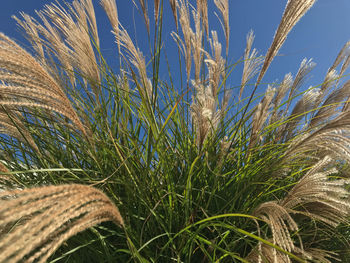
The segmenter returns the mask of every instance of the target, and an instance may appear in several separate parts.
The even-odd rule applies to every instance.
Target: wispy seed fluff
[[[264,63],[261,71],[259,75],[256,83],[259,84],[266,72],[272,61],[277,54],[280,49],[285,41],[289,33],[296,24],[305,14],[312,6],[317,0],[288,0],[285,10],[278,28],[276,32],[272,43],[266,55]]]

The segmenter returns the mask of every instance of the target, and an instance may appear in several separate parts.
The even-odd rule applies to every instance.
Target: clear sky
[[[312,58],[318,64],[311,75],[308,85],[319,84],[322,80],[326,71],[335,58],[338,52],[346,41],[350,40],[350,0],[318,0],[312,9],[302,19],[292,31],[280,52],[280,56],[275,59],[264,79],[267,83],[277,79],[281,80],[285,73],[291,72],[295,74],[303,58]],[[265,54],[280,20],[287,0],[230,0],[230,14],[231,36],[229,61],[234,62],[240,58],[244,52],[246,33],[252,28],[256,34],[254,47],[258,49],[260,54]],[[40,10],[44,4],[50,3],[50,0],[13,0],[9,1],[2,1],[0,12],[0,31],[21,42],[25,43],[11,16],[21,11],[34,15],[34,9]],[[121,23],[128,29],[130,35],[136,39],[142,51],[146,54],[149,47],[144,43],[148,43],[145,27],[139,11],[135,9],[131,0],[117,0],[118,9]],[[107,55],[113,57],[115,53],[113,49],[115,44],[108,21],[96,0],[95,4],[102,46]],[[170,34],[175,28],[168,1],[165,0],[165,15],[163,39],[165,44],[171,51],[175,46]],[[222,31],[213,13],[217,11],[212,4],[213,0],[209,0],[209,15],[212,27],[210,28],[219,31],[219,39],[224,42]],[[232,77],[238,82],[233,85],[239,84],[241,71],[237,70]],[[153,17],[153,10],[150,5],[149,16]],[[153,0],[148,0],[149,4],[153,5]]]

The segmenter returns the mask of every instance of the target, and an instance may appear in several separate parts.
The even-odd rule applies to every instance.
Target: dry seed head
[[[288,117],[288,121],[286,125],[282,136],[285,136],[285,141],[289,141],[293,136],[298,125],[302,118],[305,118],[305,115],[315,108],[315,105],[322,93],[321,93],[320,89],[311,87],[302,97],[296,104],[293,109],[291,115]]]
[[[204,26],[207,36],[208,39],[209,37],[209,30],[208,13],[208,5],[207,0],[197,0],[197,10],[200,14],[202,19],[202,22]]]
[[[298,227],[296,223],[289,213],[289,211],[285,208],[274,201],[269,201],[271,202],[266,202],[262,204],[254,211],[253,215],[259,217],[264,220],[270,227],[272,231],[273,240],[275,241],[274,243],[279,246],[285,250],[290,252],[294,250],[294,244],[291,238],[291,232],[298,231]]]
[[[150,21],[149,19],[147,6],[145,2],[145,0],[139,0],[139,4],[140,3],[144,18],[148,34],[150,34]]]
[[[40,152],[29,131],[26,127],[21,120],[21,116],[19,112],[16,110],[9,107],[2,106],[0,110],[0,133],[3,133],[15,138],[21,142],[25,144],[28,144],[35,152],[40,153]],[[0,87],[1,89],[1,84]]]
[[[348,41],[342,48],[338,55],[333,64],[330,68],[329,71],[334,70],[344,59],[350,55],[350,41]]]
[[[191,31],[191,41],[192,45],[194,62],[195,70],[195,79],[199,84],[200,79],[200,75],[202,56],[202,39],[203,35],[200,22],[200,15],[198,11],[193,10],[193,16],[195,24],[195,33]]]
[[[216,99],[213,95],[212,90],[210,87],[192,81],[192,85],[194,86],[196,93],[191,106],[191,114],[194,124],[196,130],[197,138],[197,145],[200,149],[204,141],[213,130],[215,130],[220,120],[221,112],[216,110],[217,105],[216,104]]]
[[[265,60],[260,73],[257,80],[257,85],[259,84],[265,74],[271,63],[274,58],[275,57],[285,41],[289,33],[296,24],[306,13],[313,5],[317,0],[288,0],[287,4],[285,9],[280,23],[276,32],[272,43],[265,57]]]
[[[187,1],[183,0],[179,0],[179,20],[181,28],[184,38],[184,44],[186,52],[185,53],[186,68],[187,78],[189,79],[191,68],[191,60],[192,62],[191,55],[191,37],[193,33],[193,32],[190,25],[190,20],[189,9]]]
[[[219,10],[223,18],[224,31],[226,40],[226,55],[228,55],[229,43],[230,34],[229,17],[229,1],[227,0],[214,0],[214,2],[216,6]]]
[[[272,235],[272,243],[279,246],[285,250],[305,259],[315,262],[319,259],[333,258],[333,255],[321,250],[319,256],[314,253],[319,250],[310,248],[304,250],[304,245],[301,239],[298,240],[300,248],[296,247],[293,236],[298,236],[299,229],[293,215],[305,217],[328,224],[331,227],[336,227],[348,217],[350,210],[349,193],[344,187],[350,180],[334,179],[329,181],[329,176],[337,172],[336,169],[328,169],[334,165],[332,157],[326,156],[314,165],[310,169],[295,185],[282,200],[265,202],[253,211],[253,215],[257,216],[264,220],[270,227]],[[286,255],[281,258],[283,254],[270,247],[265,244],[260,244],[246,257],[252,262],[262,262],[262,257],[271,261],[268,262],[291,262],[290,258]],[[330,262],[326,259],[324,262]]]
[[[290,107],[292,100],[295,95],[296,92],[304,82],[307,76],[316,65],[317,64],[313,62],[312,59],[306,60],[308,59],[304,58],[301,63],[298,71],[296,75],[292,85],[290,88],[288,98],[287,105],[285,108],[285,113],[286,115],[289,110],[289,106]]]
[[[147,77],[147,73],[145,59],[142,53],[134,44],[126,30],[122,27],[120,27],[119,34],[114,36],[116,36],[116,41],[120,43],[120,46],[126,51],[127,55],[126,60],[127,58],[134,67],[138,70],[139,76],[141,81],[141,85],[137,85],[139,89],[139,91],[144,97],[148,96],[149,100],[151,98],[153,91],[152,83],[150,81]]]
[[[64,69],[64,73],[66,73],[69,78],[71,85],[75,87],[75,78],[73,70],[73,66],[70,60],[70,55],[71,50],[66,46],[59,32],[49,21],[42,13],[38,13],[38,15],[41,19],[43,25],[39,24],[36,20],[25,14],[21,12],[21,16],[23,17],[24,21],[14,17],[19,25],[25,30],[26,34],[29,39],[33,46],[40,46],[34,49],[39,53],[39,59],[41,64],[43,64],[48,71],[52,71],[52,67],[48,67],[49,62],[45,56],[44,50],[40,50],[43,46],[47,47],[46,52],[50,51],[49,57],[55,56],[61,64]],[[33,31],[37,31],[40,35],[37,36],[32,34]]]
[[[271,103],[274,97],[277,89],[269,85],[265,93],[265,95],[261,101],[258,105],[253,117],[252,124],[252,130],[250,139],[249,148],[251,148],[255,146],[255,145],[258,141],[258,134],[262,128],[267,119],[270,114],[269,108],[270,109],[272,105]]]
[[[283,207],[291,209],[295,212],[323,222],[331,226],[336,227],[339,223],[344,222],[350,211],[349,192],[343,187],[350,182],[348,181],[340,179],[334,180],[329,180],[329,175],[337,173],[337,169],[326,169],[334,161],[328,155],[312,167],[304,176],[288,193],[288,194],[280,203]]]
[[[10,233],[0,236],[0,247],[2,252],[0,256],[0,262],[20,262],[26,256],[28,257],[27,262],[46,262],[47,258],[65,241],[72,236],[92,226],[105,221],[112,221],[119,225],[124,226],[123,220],[118,210],[112,202],[100,191],[89,186],[77,185],[64,185],[60,186],[49,186],[30,189],[0,192],[0,226],[2,227],[10,223],[21,222]]]
[[[310,122],[310,127],[313,128],[318,124],[323,123],[327,121],[331,118],[335,116],[336,112],[337,107],[338,108],[349,99],[350,95],[350,81],[348,81],[341,87],[343,88],[336,89],[332,92],[329,95],[321,106],[321,107],[314,116]]]
[[[60,6],[53,5],[47,5],[45,9],[41,12],[42,16],[47,16],[59,32],[61,32],[64,37],[65,42],[70,51],[66,51],[69,55],[70,64],[80,71],[84,78],[93,84],[93,89],[96,96],[100,95],[96,85],[100,85],[100,73],[93,46],[91,42],[89,28],[94,28],[93,24],[97,22],[90,22],[91,18],[88,17],[93,14],[91,10],[87,11],[84,4],[74,0],[72,9],[70,14]],[[93,36],[98,32],[92,32]],[[97,43],[98,43],[98,40],[93,40]],[[93,37],[98,37],[97,35]]]
[[[177,8],[178,4],[177,0],[169,0],[172,11],[174,18],[176,26],[177,31],[178,29],[178,25],[177,12]]]
[[[277,121],[279,108],[280,108],[282,100],[283,100],[287,92],[292,86],[293,82],[293,78],[290,72],[289,74],[286,74],[282,82],[277,88],[276,95],[273,101],[274,108],[273,111],[270,124],[271,123],[275,123]]]
[[[58,112],[71,120],[75,124],[78,129],[86,135],[86,131],[84,127],[60,85],[32,56],[10,39],[4,35],[0,33],[0,69],[7,74],[2,74],[2,79],[6,84],[1,84],[0,96],[0,104],[4,106],[19,107],[38,107]]]
[[[222,49],[221,43],[218,40],[217,32],[216,31],[212,31],[212,39],[210,39],[210,43],[212,56],[211,56],[206,52],[207,59],[205,59],[206,64],[208,69],[209,80],[211,87],[213,96],[216,98],[220,82],[220,77],[224,74],[225,68],[225,59],[223,59],[221,55]]]
[[[101,2],[100,2],[103,8],[106,13],[114,31],[115,35],[119,35],[119,21],[117,7],[116,0],[101,0]],[[118,41],[118,44],[117,42],[119,54],[120,52],[120,45]]]
[[[156,24],[158,23],[159,13],[160,0],[154,0],[154,10],[155,24]]]
[[[97,25],[95,13],[93,5],[92,0],[80,0],[81,4],[82,7],[84,8],[87,15],[87,19],[89,23],[89,26],[91,30],[93,38],[94,41],[96,46],[99,47],[100,45],[99,41]]]
[[[328,71],[320,89],[321,95],[315,105],[317,108],[323,100],[326,95],[327,94],[329,89],[336,83],[336,81],[338,78],[339,77],[335,69]]]
[[[249,80],[257,74],[263,62],[263,58],[262,57],[258,57],[258,52],[254,48],[251,53],[251,51],[252,45],[255,37],[253,31],[250,31],[247,36],[247,42],[244,55],[244,65],[241,83],[241,86],[239,95],[239,99],[242,99],[241,98],[244,88]]]

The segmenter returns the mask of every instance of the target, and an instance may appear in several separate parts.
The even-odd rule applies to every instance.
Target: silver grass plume
[[[193,17],[195,24],[195,32],[191,32],[191,42],[193,51],[193,55],[195,72],[195,81],[199,83],[200,79],[200,75],[202,56],[203,51],[202,48],[202,42],[203,34],[200,21],[200,15],[199,11],[193,10],[192,15],[193,13]]]
[[[68,56],[71,65],[80,72],[84,78],[84,81],[88,80],[92,85],[95,96],[99,97],[100,73],[93,46],[91,40],[89,28],[92,28],[91,33],[93,37],[98,39],[97,29],[94,29],[96,23],[93,10],[89,10],[92,6],[91,0],[88,1],[73,1],[73,7],[69,9],[70,13],[62,7],[54,4],[46,5],[46,8],[42,11],[39,14],[42,19],[46,16],[51,21],[55,28],[54,30],[60,32],[63,37],[67,47],[63,50]],[[96,45],[98,44],[98,40],[94,40]]]
[[[249,148],[250,148],[254,147],[256,143],[260,140],[258,137],[258,135],[263,126],[270,114],[270,109],[273,105],[271,103],[275,95],[276,90],[277,89],[273,87],[269,85],[265,93],[265,95],[258,105],[255,111],[252,122],[252,128],[250,140],[249,144]]]
[[[245,259],[253,263],[273,262],[276,263],[290,263],[291,261],[288,255],[281,252],[266,244],[261,244],[261,248],[255,247],[249,254]],[[293,254],[307,261],[305,262],[324,263],[330,263],[334,262],[333,260],[340,261],[333,252],[315,248],[306,248],[302,249],[295,247]],[[272,242],[272,239],[267,241]]]
[[[10,224],[14,225],[12,231],[1,235],[0,238],[0,262],[7,262],[11,263],[20,262],[26,256],[26,262],[46,262],[49,256],[69,238],[86,229],[102,222],[111,221],[120,226],[124,226],[123,219],[112,201],[104,194],[100,191],[90,186],[78,185],[63,185],[61,186],[48,186],[29,189],[5,191],[0,193],[0,228]]]
[[[338,88],[332,91],[325,100],[318,111],[317,112],[313,117],[310,122],[310,127],[312,128],[319,124],[324,123],[330,119],[330,118],[334,117],[336,113],[336,109],[340,107],[342,104],[347,102],[350,96],[350,81],[348,81],[340,88]]]
[[[0,77],[4,84],[0,84],[0,105],[7,107],[35,107],[57,112],[71,120],[78,130],[87,135],[86,130],[59,83],[47,72],[45,68],[26,51],[9,38],[0,33]]]
[[[313,5],[317,0],[288,0],[287,4],[284,11],[281,21],[276,32],[272,43],[265,57],[265,60],[259,75],[257,79],[256,86],[259,84],[265,74],[271,63],[274,58],[275,57],[285,41],[289,33],[296,24],[306,13]]]
[[[308,59],[304,58],[301,63],[298,71],[295,77],[292,85],[290,88],[287,102],[287,106],[285,108],[285,113],[286,115],[288,111],[292,101],[295,96],[296,92],[304,82],[306,78],[308,75],[316,65],[317,64],[312,61],[312,59],[306,60]]]
[[[339,75],[337,73],[335,69],[328,71],[324,80],[321,86],[320,91],[320,95],[315,104],[315,108],[319,107],[322,102],[328,93],[331,88],[336,85],[337,80],[339,79]],[[316,114],[316,112],[313,113],[313,118],[311,119],[310,124],[310,128],[312,128],[317,122],[321,120],[322,119],[315,119],[314,117]]]
[[[184,0],[179,0],[179,20],[181,28],[184,38],[184,54],[186,65],[187,80],[188,78],[189,80],[191,69],[191,64],[192,60],[191,55],[192,50],[191,49],[191,37],[193,33],[190,23],[190,16],[189,11],[188,2]],[[176,36],[178,34],[172,33]],[[180,36],[176,38],[180,39]]]
[[[241,86],[239,94],[239,99],[241,99],[242,94],[247,82],[257,74],[263,61],[263,57],[258,57],[258,53],[256,49],[250,50],[252,49],[252,45],[255,37],[253,31],[251,30],[247,35],[247,41],[245,50],[244,55],[244,66],[242,75]]]
[[[150,22],[148,14],[147,3],[146,4],[145,0],[139,0],[144,18],[144,19],[146,26],[148,34],[150,34]]]
[[[326,224],[330,227],[337,227],[341,222],[345,222],[350,213],[349,192],[345,189],[345,185],[350,183],[350,180],[340,179],[336,179],[330,180],[330,175],[337,173],[335,168],[328,168],[335,162],[331,157],[326,156],[312,167],[292,188],[282,200],[276,201],[269,201],[262,204],[254,210],[253,215],[259,217],[269,225],[272,235],[272,243],[279,246],[286,251],[299,254],[304,258],[310,260],[310,262],[317,262],[321,258],[333,257],[333,255],[324,250],[320,256],[314,255],[318,248],[310,248],[304,251],[304,245],[299,237],[298,240],[300,248],[296,246],[293,236],[295,233],[297,238],[302,232],[298,227],[295,215],[309,218],[313,220],[320,221]],[[261,244],[247,257],[254,262],[262,262],[261,258],[268,258],[273,262],[291,262],[289,257],[277,251],[273,248]]]
[[[208,13],[208,5],[207,0],[197,0],[197,11],[199,12],[202,19],[203,26],[206,32],[207,38],[209,38],[209,30]]]
[[[117,7],[116,0],[101,0],[100,3],[104,10],[112,26],[115,35],[119,35],[119,23],[118,12]],[[118,41],[117,44],[119,53],[120,55],[120,44]]]
[[[205,140],[212,131],[215,130],[219,122],[221,116],[220,111],[216,110],[216,98],[213,93],[211,87],[199,84],[192,80],[192,85],[194,86],[196,93],[191,106],[191,115],[194,123],[195,129],[197,135],[196,142],[199,149],[203,144]]]
[[[159,23],[158,22],[159,16],[159,14],[160,0],[154,0],[154,10],[155,24]]]
[[[214,0],[214,3],[219,10],[222,16],[223,20],[223,24],[226,41],[226,57],[228,54],[229,44],[230,34],[229,15],[229,1],[227,0]]]
[[[287,119],[287,123],[282,134],[283,137],[285,137],[284,141],[288,141],[295,135],[296,131],[297,128],[302,118],[305,118],[307,114],[315,108],[317,101],[321,94],[320,89],[311,87],[308,91],[305,92],[301,99],[297,102],[292,111],[290,115]]]
[[[329,180],[329,176],[338,172],[335,168],[329,168],[330,164],[334,164],[334,160],[329,156],[326,156],[313,166],[297,183],[288,193],[287,196],[279,203],[284,207],[288,209],[293,209],[294,213],[303,215],[325,223],[332,227],[335,227],[342,222],[345,222],[346,218],[350,214],[349,192],[344,188],[346,184],[349,184],[350,180],[341,179]]]
[[[135,46],[128,33],[121,25],[118,33],[120,34],[115,34],[116,40],[120,45],[126,53],[125,59],[131,63],[137,70],[141,81],[141,85],[137,85],[138,88],[141,95],[148,100],[152,98],[153,89],[151,81],[148,79],[145,59],[141,51]],[[123,51],[121,54],[123,55]]]
[[[75,86],[74,71],[84,78],[85,87],[89,83],[97,100],[100,92],[100,72],[95,53],[94,46],[99,47],[99,42],[95,14],[91,0],[86,0],[78,1],[76,0],[65,8],[58,3],[45,6],[45,9],[37,13],[41,20],[41,24],[26,14],[22,14],[23,20],[16,18],[17,22],[25,31],[31,43],[36,43],[34,46],[40,58],[39,60],[52,75],[56,74],[57,79],[62,78],[58,69],[48,65],[53,63],[52,61],[57,58],[63,67],[63,74],[67,74],[73,87]],[[44,46],[46,57],[45,56],[42,46]]]
[[[313,117],[309,125],[305,127],[304,132],[300,135],[294,138],[288,148],[284,158],[285,161],[306,156],[311,156],[316,159],[321,159],[326,155],[332,155],[335,159],[346,160],[350,160],[350,153],[347,145],[349,145],[350,123],[350,111],[345,107],[348,99],[349,97],[350,82],[349,81],[344,84],[342,88],[337,89],[330,93],[319,110]],[[345,104],[343,108],[340,107]]]
[[[59,32],[49,21],[43,14],[38,14],[42,21],[42,25],[38,23],[35,19],[24,13],[21,14],[23,21],[18,18],[14,16],[14,18],[17,22],[19,26],[23,28],[26,34],[27,38],[30,42],[34,48],[36,52],[36,56],[39,61],[43,66],[47,70],[53,75],[56,75],[58,79],[58,74],[53,68],[49,66],[50,61],[48,61],[46,56],[44,47],[47,47],[53,54],[49,56],[56,56],[57,60],[62,64],[60,65],[64,68],[64,72],[69,79],[72,86],[75,86],[76,83],[72,62],[70,58],[70,48],[65,45],[64,40]]]
[[[209,81],[211,87],[212,93],[214,97],[217,97],[217,95],[220,83],[221,76],[223,76],[225,72],[225,59],[221,56],[222,50],[222,46],[218,39],[218,36],[216,31],[212,31],[212,39],[210,39],[211,55],[207,52],[205,53],[207,57],[205,60],[208,69]]]
[[[350,41],[348,41],[342,48],[338,54],[334,62],[330,68],[329,71],[333,70],[338,67],[339,64],[346,58],[350,55]]]
[[[292,87],[293,82],[293,78],[291,73],[287,73],[289,74],[286,74],[281,84],[278,85],[276,89],[276,94],[273,101],[273,108],[272,115],[270,119],[270,123],[275,123],[279,119],[282,117],[283,110],[279,108],[281,104],[286,95],[288,90]],[[279,129],[280,131],[281,127],[281,125]]]
[[[40,154],[40,152],[34,140],[29,131],[22,121],[22,116],[18,109],[11,107],[2,106],[0,109],[0,133],[6,134],[17,139],[22,143],[27,144],[37,153]],[[1,79],[1,73],[0,76]],[[0,86],[1,88],[1,83]]]
[[[172,11],[174,18],[176,26],[177,31],[178,29],[178,25],[177,12],[177,8],[178,4],[177,0],[169,0]]]

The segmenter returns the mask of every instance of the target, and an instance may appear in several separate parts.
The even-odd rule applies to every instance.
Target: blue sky
[[[321,83],[326,72],[344,43],[350,39],[350,0],[318,0],[314,6],[292,31],[280,52],[280,56],[276,57],[264,79],[267,83],[277,79],[281,80],[286,73],[291,72],[295,74],[303,58],[312,58],[318,64],[311,75],[309,85]],[[254,47],[258,49],[260,54],[265,54],[270,44],[283,12],[286,0],[230,0],[230,15],[231,35],[229,61],[235,63],[242,55],[244,50],[246,34],[252,28],[256,34]],[[52,2],[48,0],[13,0],[9,1],[2,1],[0,12],[0,31],[21,42],[25,43],[11,16],[21,11],[34,15],[34,9],[40,10],[46,4]],[[118,9],[121,22],[145,53],[148,51],[146,30],[140,12],[134,8],[131,0],[117,0]],[[110,32],[110,26],[97,1],[94,1],[98,18],[99,30],[103,50],[112,62],[115,53],[115,46],[114,39]],[[175,28],[168,1],[165,0],[165,15],[163,39],[166,47],[168,47],[168,54],[173,54],[172,50],[175,46],[170,34]],[[222,31],[214,14],[215,8],[209,4],[209,17],[212,25],[211,30],[218,30],[221,42],[225,42]],[[237,81],[234,85],[238,85],[242,71],[238,70],[233,73],[233,79]],[[150,6],[149,10],[150,18],[154,14]],[[152,0],[148,0],[149,4],[153,4]],[[213,0],[208,0],[210,4]]]

